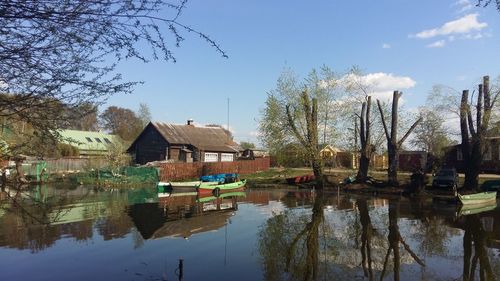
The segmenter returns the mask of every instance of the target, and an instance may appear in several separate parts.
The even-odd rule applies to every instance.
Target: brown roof
[[[187,144],[192,145],[201,150],[223,152],[238,152],[238,147],[227,135],[222,128],[214,127],[198,127],[191,125],[177,125],[160,122],[152,122],[152,124],[165,139],[165,140],[171,144]]]

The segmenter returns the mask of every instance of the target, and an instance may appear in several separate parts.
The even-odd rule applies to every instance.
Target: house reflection
[[[178,237],[187,238],[194,234],[217,230],[225,225],[238,208],[238,200],[246,196],[246,192],[234,192],[222,193],[219,197],[211,196],[200,197],[196,192],[186,193],[158,193],[159,201],[157,204],[136,204],[129,207],[128,213],[141,235],[145,239],[156,239],[164,237]]]

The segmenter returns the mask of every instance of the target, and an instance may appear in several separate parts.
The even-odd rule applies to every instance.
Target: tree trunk
[[[290,109],[290,105],[286,105],[286,112],[289,125],[294,135],[307,150],[308,162],[310,162],[316,179],[316,189],[323,189],[324,185],[323,178],[323,167],[319,151],[318,135],[317,104],[317,99],[315,98],[310,99],[307,91],[303,91],[301,98],[301,103],[305,117],[306,125],[306,135],[304,136],[298,129],[295,123],[295,120]]]
[[[359,164],[358,171],[356,179],[357,182],[366,182],[368,178],[368,171],[373,148],[371,144],[370,137],[370,126],[371,128],[370,118],[371,96],[367,96],[367,102],[363,102],[361,114],[360,119],[360,140],[361,144]]]
[[[393,95],[393,99],[391,117],[391,129],[390,134],[388,129],[380,102],[377,100],[378,107],[380,112],[383,125],[387,141],[388,155],[389,164],[388,171],[388,184],[394,186],[399,186],[397,175],[399,155],[399,151],[402,144],[408,137],[422,119],[421,117],[416,121],[413,124],[403,137],[399,141],[397,140],[398,120],[398,101],[402,94],[402,92],[394,91]]]
[[[399,186],[397,170],[398,172],[398,166],[399,150],[396,145],[392,144],[393,143],[388,143],[388,160],[389,164],[388,169],[388,184],[392,186]]]
[[[498,92],[494,97],[491,96],[488,76],[483,76],[483,84],[478,85],[478,94],[476,106],[476,123],[475,128],[468,99],[469,90],[462,91],[462,97],[460,107],[460,118],[461,140],[462,140],[461,147],[463,158],[465,165],[465,174],[464,189],[471,190],[476,190],[479,188],[478,179],[481,168],[485,143],[484,140],[487,132],[493,106],[495,101],[498,96]]]

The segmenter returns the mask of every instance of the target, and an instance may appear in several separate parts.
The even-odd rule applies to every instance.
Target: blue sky
[[[255,0],[251,1],[233,0],[190,0],[180,19],[184,23],[210,36],[227,52],[229,58],[223,58],[205,42],[194,35],[186,34],[180,48],[173,49],[177,62],[154,61],[145,64],[132,60],[121,63],[119,69],[125,79],[144,82],[130,95],[109,98],[108,105],[115,105],[137,110],[141,102],[149,105],[154,120],[172,123],[183,123],[190,117],[200,124],[216,123],[227,125],[227,98],[230,99],[229,123],[237,141],[255,141],[260,110],[264,105],[268,91],[274,88],[277,78],[286,66],[304,77],[311,69],[325,65],[342,74],[355,64],[379,84],[380,93],[402,89],[407,108],[416,107],[423,104],[434,84],[445,84],[459,90],[473,88],[485,74],[495,77],[499,75],[500,43],[498,32],[500,14],[493,7],[483,8],[474,7],[474,0],[432,0],[332,1]]]

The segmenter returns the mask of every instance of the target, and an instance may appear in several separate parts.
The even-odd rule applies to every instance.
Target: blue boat
[[[218,174],[202,176],[201,175],[200,180],[203,182],[216,182],[223,183],[230,182],[234,182],[235,180],[238,176],[238,174],[232,173],[221,173],[223,174]]]

